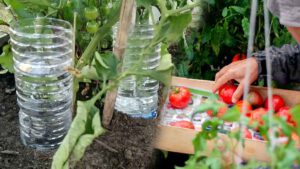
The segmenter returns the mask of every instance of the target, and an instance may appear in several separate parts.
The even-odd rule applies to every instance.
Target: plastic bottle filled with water
[[[36,18],[34,19],[28,19],[20,20],[12,24],[11,35],[11,42],[13,54],[16,86],[17,90],[17,99],[20,109],[19,113],[20,133],[22,142],[26,145],[38,149],[55,149],[61,142],[69,129],[72,117],[72,84],[73,78],[71,74],[66,71],[68,67],[72,66],[73,46],[73,35],[72,26],[68,22],[60,20],[48,18]]]
[[[134,117],[149,118],[155,118],[157,114],[158,94],[159,82],[149,77],[145,77],[129,76],[121,82],[118,89],[118,93],[115,106],[116,110],[117,110],[130,115]],[[154,30],[153,25],[149,24],[136,24],[133,29],[130,33],[128,39],[127,45],[123,59],[123,64],[122,71],[125,71],[131,68],[137,64],[142,64],[143,70],[152,70],[158,67],[160,60],[160,44],[150,49],[147,49],[146,53],[144,53],[147,47],[154,36]],[[144,59],[140,63],[140,59],[144,54]],[[114,29],[114,35],[116,35],[116,29]]]

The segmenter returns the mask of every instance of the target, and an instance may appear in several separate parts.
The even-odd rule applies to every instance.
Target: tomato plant
[[[74,55],[74,67],[68,68],[68,71],[74,75],[74,95],[79,91],[79,82],[90,83],[97,81],[100,87],[96,89],[90,99],[83,101],[77,100],[76,107],[76,115],[67,134],[53,158],[52,168],[69,168],[69,164],[75,163],[81,159],[84,154],[85,150],[92,142],[97,137],[104,133],[105,131],[100,122],[100,108],[95,106],[95,103],[101,101],[106,92],[118,87],[119,83],[125,78],[132,75],[139,77],[143,76],[150,77],[163,83],[166,87],[170,87],[171,75],[173,67],[171,60],[171,56],[167,49],[172,43],[178,41],[188,26],[192,19],[191,12],[194,7],[199,6],[199,2],[190,3],[182,2],[172,6],[164,1],[136,1],[136,16],[137,23],[142,23],[149,21],[152,11],[153,6],[159,9],[160,17],[157,23],[153,21],[154,27],[154,31],[153,38],[145,43],[145,48],[141,50],[140,60],[126,71],[121,72],[117,69],[119,62],[113,53],[111,46],[106,48],[105,40],[109,40],[112,45],[112,39],[110,34],[113,26],[118,22],[120,14],[121,6],[124,1],[110,0],[90,0],[86,1],[76,0],[68,1],[64,0],[58,1],[43,0],[39,1],[35,0],[18,1],[12,0],[5,0],[0,2],[0,31],[8,28],[11,21],[31,17],[52,17],[66,20],[73,24],[77,36],[75,40],[76,53]],[[161,43],[161,59],[158,68],[145,71],[143,68],[145,56],[156,45]],[[10,46],[6,46],[4,55],[11,58]]]

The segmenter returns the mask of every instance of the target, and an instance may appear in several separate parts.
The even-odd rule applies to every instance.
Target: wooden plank
[[[136,6],[135,0],[123,0],[120,14],[120,18],[118,28],[115,46],[113,51],[114,53],[121,62],[122,60],[125,49],[128,37],[129,32],[133,25],[135,24]],[[114,90],[109,91],[106,93],[105,102],[102,119],[102,125],[107,128],[109,128],[109,125],[113,116],[114,109],[117,93],[117,89],[112,89]]]

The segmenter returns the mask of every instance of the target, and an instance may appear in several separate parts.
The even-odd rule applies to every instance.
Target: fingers
[[[216,81],[221,77],[227,72],[229,71],[227,70],[229,70],[235,65],[239,63],[241,61],[237,61],[237,62],[232,63],[224,67],[217,73],[215,77],[215,81]]]
[[[232,97],[232,102],[235,103],[240,99],[243,94],[244,86],[244,82],[243,82],[241,83],[240,83],[238,87],[234,93]]]
[[[215,84],[214,86],[212,92],[213,90],[213,94],[214,93],[223,85],[229,81],[233,79],[233,74],[232,72],[228,72],[224,74],[223,73],[223,77],[222,75],[218,80],[217,79]]]

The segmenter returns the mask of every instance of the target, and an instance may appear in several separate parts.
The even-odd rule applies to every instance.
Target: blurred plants
[[[185,34],[185,38],[182,38],[180,42],[176,44],[174,44],[170,51],[175,56],[173,60],[176,66],[176,72],[178,76],[200,79],[214,80],[214,74],[221,68],[231,62],[233,56],[238,53],[246,53],[247,47],[249,26],[250,6],[250,1],[246,0],[223,0],[225,1],[201,0],[201,16],[200,26],[198,28],[190,28]],[[288,31],[279,23],[278,19],[272,16],[271,19],[271,44],[279,47],[284,44],[296,43]],[[254,51],[264,50],[264,33],[263,2],[259,1],[255,42]]]

